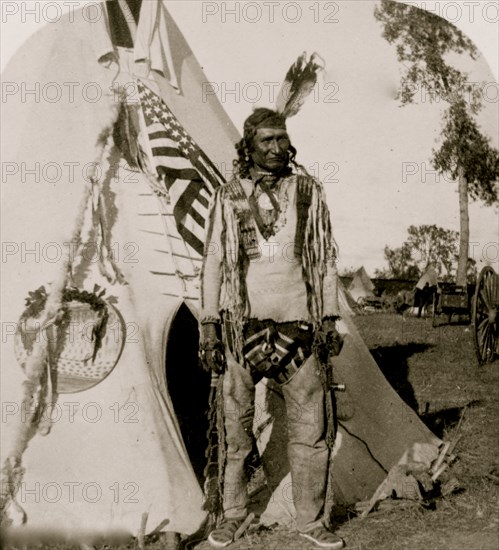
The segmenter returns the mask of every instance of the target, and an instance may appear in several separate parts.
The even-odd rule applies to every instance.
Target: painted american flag
[[[139,80],[137,80],[138,93],[147,129],[153,164],[159,178],[165,185],[171,200],[175,222],[180,236],[201,256],[203,252],[205,233],[205,224],[208,214],[209,201],[216,188],[224,182],[223,177],[211,161],[185,130],[162,99]]]

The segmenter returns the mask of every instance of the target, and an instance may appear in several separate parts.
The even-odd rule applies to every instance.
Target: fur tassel
[[[306,52],[304,52],[290,68],[287,73],[284,81],[277,98],[276,105],[276,110],[286,118],[296,115],[311,92],[317,81],[318,72],[324,69],[324,63],[317,53],[313,53],[308,61]]]

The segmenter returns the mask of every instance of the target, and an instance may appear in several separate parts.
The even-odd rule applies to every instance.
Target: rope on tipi
[[[8,527],[13,521],[6,515],[11,503],[21,516],[24,524],[27,520],[27,515],[16,499],[25,471],[22,465],[22,457],[31,439],[37,431],[43,435],[48,434],[51,427],[50,420],[42,420],[50,410],[56,399],[56,388],[52,385],[50,375],[50,337],[36,337],[32,352],[26,359],[25,368],[26,380],[22,383],[23,391],[21,407],[22,414],[18,418],[14,442],[1,470],[0,525]],[[98,184],[97,168],[113,146],[113,128],[118,118],[122,102],[114,102],[110,110],[108,117],[97,139],[95,160],[92,166],[91,176],[86,180],[86,186],[80,202],[70,242],[81,244],[81,237],[88,205]],[[72,253],[68,250],[56,278],[53,282],[43,310],[36,322],[40,334],[54,324],[61,312],[64,291],[71,277],[72,265]]]

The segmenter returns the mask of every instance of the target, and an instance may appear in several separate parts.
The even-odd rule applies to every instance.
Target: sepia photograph
[[[1,169],[0,546],[8,550],[207,550],[214,547],[241,550],[499,550],[499,1],[326,0],[1,0],[1,42],[0,163]]]

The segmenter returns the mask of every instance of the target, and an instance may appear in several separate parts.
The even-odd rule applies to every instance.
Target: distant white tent
[[[99,161],[99,182],[85,211],[81,246],[74,262],[71,283],[89,290],[98,282],[114,300],[127,330],[124,347],[116,367],[99,384],[78,393],[58,394],[50,434],[31,434],[25,452],[18,440],[27,419],[22,409],[24,376],[15,354],[16,327],[28,292],[59,280],[66,251],[79,243],[70,243],[88,182],[88,172],[96,158],[96,140],[116,109],[118,83],[128,91],[128,105],[136,103],[134,79],[138,76],[164,99],[177,118],[223,173],[231,164],[237,132],[214,97],[200,102],[201,86],[206,79],[163,2],[143,2],[135,40],[138,50],[112,48],[112,41],[122,39],[103,3],[101,16],[91,25],[84,11],[44,28],[29,40],[8,66],[2,78],[13,85],[3,110],[2,131],[2,234],[4,242],[2,325],[9,328],[2,341],[1,394],[5,423],[2,428],[2,465],[6,458],[22,458],[23,473],[16,500],[7,504],[6,515],[18,524],[25,512],[28,526],[62,533],[119,531],[135,535],[147,513],[146,533],[163,523],[164,529],[188,534],[194,532],[204,519],[202,483],[209,377],[197,366],[197,314],[200,256],[179,236],[167,198],[158,193],[143,170],[131,167],[125,151],[119,148],[120,134],[133,132],[122,119],[115,126],[114,141]],[[341,424],[335,453],[336,493],[339,502],[350,503],[370,497],[387,472],[397,461],[406,460],[418,445],[434,451],[439,441],[398,397],[381,374],[344,309],[340,329],[346,335],[345,346],[334,367],[339,382],[347,383],[347,414]],[[271,383],[258,386],[260,416],[255,419],[255,432],[273,494],[266,516],[290,522],[294,513],[282,488],[289,478],[283,443],[283,401]],[[95,244],[100,251],[107,242],[124,281],[111,283],[101,274]],[[70,83],[56,102],[15,93],[21,88],[59,91],[57,83]],[[114,272],[109,261],[103,265]]]
[[[428,287],[436,287],[438,283],[438,275],[436,271],[434,265],[430,264],[425,271],[416,284],[416,288],[423,290],[428,283]]]
[[[361,298],[370,297],[374,296],[374,285],[370,279],[364,267],[361,267],[356,271],[352,280],[348,288],[348,291],[355,302],[357,302]]]

